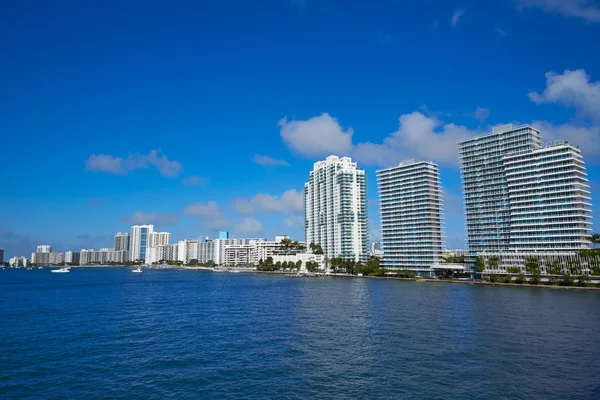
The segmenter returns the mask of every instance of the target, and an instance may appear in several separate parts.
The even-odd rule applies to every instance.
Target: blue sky
[[[51,243],[59,250],[111,247],[113,233],[127,230],[132,223],[154,223],[157,229],[173,232],[173,239],[209,235],[226,228],[235,236],[269,237],[287,233],[295,239],[303,239],[301,191],[314,162],[332,154],[352,156],[367,171],[371,238],[377,239],[379,222],[375,170],[412,157],[440,163],[446,197],[447,247],[464,246],[462,206],[455,140],[484,132],[501,123],[534,123],[548,140],[565,138],[583,149],[595,199],[600,191],[600,5],[592,0],[399,1],[284,0],[144,1],[3,1],[0,14],[0,78],[0,128],[2,147],[0,214],[0,244],[9,256],[30,254],[36,244]]]

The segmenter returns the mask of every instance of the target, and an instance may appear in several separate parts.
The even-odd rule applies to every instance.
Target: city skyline
[[[318,1],[292,2],[282,0],[261,4],[237,4],[240,14],[230,15],[228,4],[194,5],[170,12],[173,30],[156,34],[153,21],[163,14],[154,2],[142,16],[131,3],[124,2],[118,10],[85,10],[75,7],[77,19],[65,4],[32,9],[16,2],[0,19],[0,26],[21,39],[0,45],[9,62],[2,66],[8,84],[0,101],[5,112],[0,128],[6,134],[0,178],[7,194],[1,198],[0,247],[6,250],[4,258],[29,255],[39,243],[49,243],[54,251],[112,247],[114,231],[128,232],[133,224],[154,224],[157,231],[170,231],[175,238],[214,236],[220,230],[230,230],[235,237],[274,236],[285,232],[298,241],[303,239],[302,188],[314,163],[330,155],[349,156],[366,170],[370,240],[381,238],[375,170],[394,166],[404,159],[414,158],[439,164],[446,211],[446,248],[465,248],[461,186],[456,141],[490,133],[495,126],[506,123],[531,124],[541,132],[544,142],[563,139],[582,150],[593,198],[598,199],[600,147],[599,109],[600,73],[593,38],[600,36],[600,25],[584,5],[576,13],[560,7],[536,7],[534,2],[508,0],[482,6],[473,1],[447,2],[434,8],[427,4],[337,4],[329,9]],[[123,42],[121,29],[135,31]],[[143,60],[162,60],[151,67]],[[251,22],[240,15],[257,15]],[[107,70],[104,56],[113,61]],[[77,35],[65,35],[76,27]]]

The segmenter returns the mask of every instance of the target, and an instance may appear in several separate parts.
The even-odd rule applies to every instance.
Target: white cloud
[[[121,221],[129,223],[136,225],[153,224],[160,225],[160,226],[177,224],[179,221],[179,215],[176,213],[160,213],[156,212],[148,213],[141,211],[135,211],[129,216],[121,217]]]
[[[596,126],[589,127],[583,126],[578,126],[568,123],[560,125],[555,125],[546,121],[535,121],[531,124],[542,133],[542,137],[545,142],[557,140],[564,140],[580,148],[585,158],[586,163],[594,162],[600,154],[600,127]]]
[[[302,216],[289,216],[284,219],[284,223],[287,227],[292,228],[296,227],[297,226],[303,226],[304,222],[304,220]]]
[[[464,15],[465,11],[466,10],[459,9],[454,12],[451,19],[451,23],[453,27],[456,27],[461,17]]]
[[[208,219],[220,217],[222,216],[222,212],[220,208],[215,201],[210,201],[207,203],[196,203],[189,205],[184,209],[184,213],[188,215],[202,219]]]
[[[187,215],[197,218],[202,221],[209,230],[216,231],[229,229],[231,225],[231,221],[225,217],[222,210],[215,201],[210,201],[207,203],[197,203],[191,204],[184,208],[183,212]]]
[[[278,122],[281,136],[285,144],[294,152],[305,156],[312,157],[327,156],[332,154],[336,154],[342,156],[347,154],[352,148],[352,140],[353,130],[350,128],[344,131],[336,119],[331,117],[328,113],[324,113],[319,116],[311,118],[307,120],[296,120],[288,121],[286,116]]]
[[[249,199],[237,199],[233,201],[234,208],[238,213],[247,215],[259,213],[302,213],[304,208],[303,203],[303,194],[291,188],[280,196],[269,195],[271,194],[260,193]]]
[[[286,161],[282,159],[278,159],[263,155],[256,154],[251,159],[253,163],[264,166],[290,166],[290,164]]]
[[[472,116],[476,119],[482,122],[485,122],[488,118],[490,114],[489,110],[486,108],[481,107],[477,107],[476,111],[474,112]]]
[[[192,186],[196,185],[205,186],[207,182],[206,183],[206,179],[196,176],[187,176],[189,177],[185,177],[182,179],[182,183],[187,186]]]
[[[257,220],[253,218],[248,218],[248,217],[243,219],[241,223],[237,224],[235,228],[237,232],[244,233],[259,233],[263,232],[263,227],[262,223]]]
[[[381,144],[367,143],[358,143],[352,153],[357,162],[385,167],[396,164],[406,159],[413,158],[426,161],[430,160],[445,166],[457,166],[458,162],[456,147],[456,142],[477,134],[476,130],[472,131],[463,126],[459,126],[452,123],[443,125],[436,117],[428,117],[419,112],[415,112],[400,116],[398,130],[390,134]]]
[[[528,7],[538,8],[544,11],[549,12],[558,13],[568,17],[575,17],[582,18],[590,22],[600,22],[600,8],[596,0],[515,0],[518,9],[521,10]]]
[[[529,92],[529,98],[537,104],[544,103],[558,103],[570,107],[575,107],[577,111],[580,115],[587,116],[597,121],[600,121],[600,81],[590,82],[590,76],[582,69],[573,71],[565,70],[563,74],[559,74],[552,72],[546,73],[546,88],[541,94],[534,92]]]
[[[131,170],[146,168],[153,166],[158,170],[162,176],[169,177],[176,177],[180,175],[183,170],[182,164],[177,161],[170,161],[166,156],[161,154],[159,150],[152,150],[146,155],[135,153],[130,153],[126,159],[118,157],[102,154],[92,154],[86,161],[85,169],[91,171],[125,175]]]

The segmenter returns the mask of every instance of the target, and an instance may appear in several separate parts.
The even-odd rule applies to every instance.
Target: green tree
[[[526,272],[533,275],[541,273],[540,264],[539,260],[536,256],[525,257],[525,266]]]
[[[309,272],[313,272],[317,271],[318,267],[318,263],[313,261],[307,261],[306,264],[306,268]]]
[[[512,274],[517,274],[521,273],[521,268],[517,267],[508,267],[506,271]]]
[[[497,269],[501,261],[501,258],[497,256],[490,256],[488,259],[488,264],[490,269]]]
[[[565,272],[562,277],[561,285],[566,286],[573,286],[574,284],[574,280],[573,276],[566,272]]]
[[[590,281],[590,277],[588,275],[584,274],[582,274],[582,275],[578,277],[578,286],[583,287],[587,287]]]
[[[476,262],[477,272],[481,273],[482,272],[485,270],[485,261],[483,257],[481,256],[477,256],[476,258]]]
[[[600,244],[600,233],[594,233],[590,236],[589,241],[591,242],[594,249]]]
[[[297,270],[300,270],[302,265],[302,260],[299,260],[297,261],[295,266]]]
[[[547,273],[551,275],[561,275],[563,272],[561,267],[557,260],[549,260],[547,268]]]
[[[322,247],[318,244],[312,243],[309,246],[310,250],[314,253],[312,254],[320,255],[324,254]]]

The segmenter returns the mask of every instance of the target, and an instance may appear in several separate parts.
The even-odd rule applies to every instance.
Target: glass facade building
[[[408,269],[418,271],[429,271],[431,266],[442,262],[443,220],[443,197],[438,166],[430,162],[407,160],[394,167],[377,171],[377,177],[379,193],[382,240],[383,244],[383,268]]]

